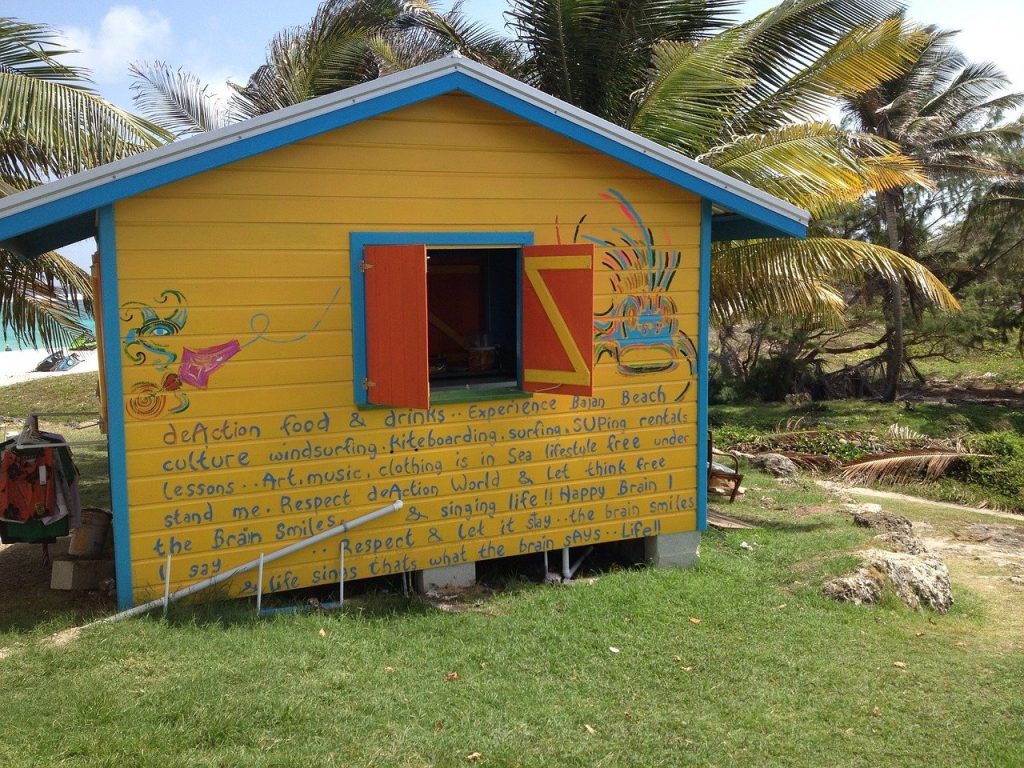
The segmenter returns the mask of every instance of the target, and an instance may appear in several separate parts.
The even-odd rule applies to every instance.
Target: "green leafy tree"
[[[62,58],[71,52],[59,46],[52,28],[0,17],[0,194],[4,196],[157,146],[169,137],[163,130],[108,103],[91,90],[86,71],[64,64]],[[56,253],[48,253],[31,260],[24,260],[8,250],[0,249],[0,320],[22,341],[58,347],[83,329],[78,321],[77,296],[89,307],[92,292],[88,274]]]
[[[979,321],[974,334],[991,333],[1000,342],[1006,344],[1014,335],[1018,352],[1024,356],[1024,181],[1007,181],[995,183],[976,183],[971,186],[971,193],[966,205],[967,213],[954,225],[928,243],[924,256],[946,280],[954,294],[962,297],[975,311]],[[1021,168],[1021,154],[1007,160],[1011,168]]]
[[[896,185],[877,191],[877,229],[883,234],[889,248],[913,259],[919,255],[929,228],[924,226],[958,184],[980,179],[1013,181],[1020,173],[1006,158],[1005,151],[1024,137],[1024,123],[1021,119],[1002,121],[999,115],[1024,106],[1024,93],[1006,93],[1011,83],[993,64],[972,64],[952,45],[952,32],[929,30],[927,41],[904,72],[846,100],[845,110],[851,122],[861,130],[897,145],[902,153],[914,159],[938,186],[938,194],[924,194],[905,185]],[[896,399],[905,362],[904,335],[904,281],[888,277],[886,302],[888,354],[885,400]],[[908,286],[912,300],[915,296],[914,286]]]

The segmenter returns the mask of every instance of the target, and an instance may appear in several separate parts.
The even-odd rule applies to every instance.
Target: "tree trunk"
[[[887,280],[887,295],[884,307],[886,316],[888,336],[888,350],[886,370],[886,385],[882,398],[883,402],[894,402],[899,395],[900,381],[904,360],[904,333],[902,280],[898,277]],[[897,193],[885,192],[880,195],[890,250],[901,251],[901,241],[898,229],[897,210]]]

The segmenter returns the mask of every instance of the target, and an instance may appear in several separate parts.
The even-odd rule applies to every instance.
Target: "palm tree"
[[[234,92],[226,109],[210,113],[201,82],[161,65],[137,68],[138,103],[145,113],[179,133],[193,132],[308,98],[457,50],[500,69],[558,97],[819,214],[880,189],[927,183],[917,167],[882,137],[842,130],[813,118],[837,98],[852,97],[902,73],[926,42],[925,36],[904,23],[888,0],[790,0],[743,24],[729,27],[732,0],[513,0],[507,16],[516,40],[503,40],[468,22],[458,8],[441,16],[427,0],[327,0],[307,27],[280,33],[271,44],[266,65]],[[766,241],[717,245],[713,263],[713,311],[718,322],[788,313],[838,324],[845,306],[835,283],[878,274],[907,281],[939,306],[956,307],[955,301],[933,275],[913,260],[871,243],[822,238],[803,241]]]
[[[1005,93],[1011,82],[992,64],[972,64],[951,44],[952,32],[929,30],[927,42],[904,73],[845,100],[845,115],[861,130],[895,143],[903,154],[916,160],[929,176],[944,185],[981,178],[1019,180],[1021,175],[1005,160],[1005,150],[1024,137],[1024,120],[1001,122],[998,115],[1024,106],[1024,93]],[[906,186],[895,186],[878,192],[878,217],[891,249],[914,258],[921,247],[908,223],[910,206],[932,204],[934,200],[910,201]],[[885,400],[896,399],[905,358],[903,339],[903,284],[892,278],[887,283],[888,353]]]
[[[463,55],[515,76],[521,65],[521,55],[514,43],[466,17],[457,3],[447,14],[436,11],[429,0],[324,0],[308,24],[280,31],[269,43],[266,62],[251,75],[245,85],[229,83],[232,92],[226,104],[219,104],[206,85],[189,73],[173,69],[162,61],[132,64],[134,98],[141,111],[179,137],[203,132],[292,105],[459,51]]]
[[[161,129],[104,101],[90,89],[85,71],[63,64],[61,57],[71,52],[60,47],[51,28],[0,17],[0,195],[6,195],[159,145],[169,137]],[[76,299],[80,295],[89,308],[92,291],[87,273],[54,252],[25,262],[9,251],[0,249],[0,320],[19,340],[53,346],[64,343],[81,330]]]
[[[819,214],[882,189],[928,183],[915,163],[902,156],[897,146],[881,137],[842,129],[816,118],[839,98],[850,98],[902,73],[928,41],[925,34],[902,21],[897,5],[881,0],[789,0],[742,24],[724,27],[731,3],[714,0],[662,3],[652,0],[514,0],[508,19],[530,54],[526,68],[532,83],[726,173]],[[874,244],[833,238],[717,243],[713,253],[712,304],[714,318],[719,324],[789,314],[832,324],[840,323],[845,304],[837,284],[879,275],[905,280],[938,306],[952,308],[957,303],[940,282],[917,262]],[[598,95],[611,92],[619,94],[606,103]]]

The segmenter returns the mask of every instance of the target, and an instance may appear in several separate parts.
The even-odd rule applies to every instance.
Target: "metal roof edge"
[[[45,201],[55,200],[92,189],[107,182],[199,155],[211,150],[303,121],[432,79],[444,70],[452,69],[447,58],[438,60],[259,116],[212,131],[193,136],[60,179],[0,199],[0,218],[22,213]]]
[[[462,57],[453,55],[288,107],[210,132],[194,136],[0,199],[0,221],[25,213],[42,204],[59,201],[99,188],[108,183],[190,159],[217,149],[342,110],[455,73],[460,73],[562,119],[567,119],[594,133],[732,195],[740,197],[763,209],[805,227],[811,218],[809,213],[789,203],[558,99],[486,66]],[[54,224],[59,218],[35,222],[32,227],[18,226],[17,231],[0,231],[0,236],[7,239]]]

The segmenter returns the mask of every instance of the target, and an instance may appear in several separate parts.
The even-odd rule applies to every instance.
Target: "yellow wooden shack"
[[[0,241],[27,256],[93,235],[98,239],[104,396],[108,419],[118,598],[123,608],[163,593],[170,555],[172,589],[200,581],[401,499],[405,507],[345,535],[294,554],[227,582],[230,595],[247,595],[396,573],[418,573],[426,585],[467,579],[480,560],[641,538],[656,561],[685,562],[695,551],[706,515],[707,355],[711,246],[716,239],[804,235],[808,216],[801,210],[468,60],[450,57],[0,200]]]

